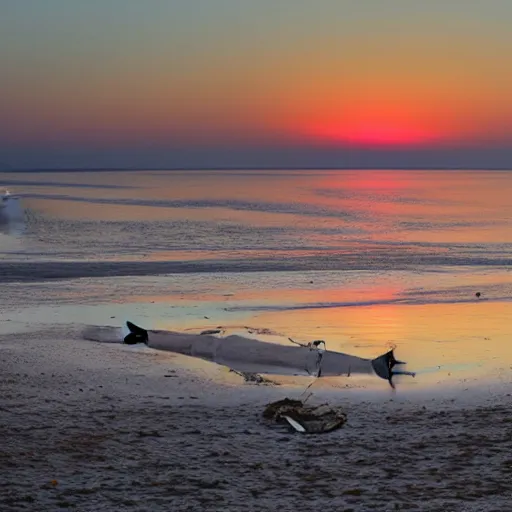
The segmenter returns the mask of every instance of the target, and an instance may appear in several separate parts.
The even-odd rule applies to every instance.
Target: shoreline
[[[363,344],[352,343],[350,339],[352,330],[348,330],[345,344],[327,339],[328,348],[349,357],[354,356],[369,360],[380,356],[394,346],[397,358],[406,362],[406,369],[415,373],[415,377],[398,375],[393,378],[401,394],[406,393],[412,397],[430,393],[437,395],[458,393],[486,388],[497,393],[511,385],[512,379],[509,375],[512,368],[505,343],[507,338],[506,333],[500,333],[500,338],[482,338],[483,350],[490,351],[492,347],[498,347],[500,351],[480,362],[476,356],[469,358],[463,354],[458,355],[457,345],[449,342],[436,344],[434,340],[421,340],[421,346],[408,346],[407,342],[382,344],[371,343]],[[35,332],[51,332],[53,336],[61,336],[81,345],[81,351],[90,344],[107,345],[120,345],[122,350],[134,353],[146,350],[157,359],[174,361],[176,368],[200,375],[220,385],[235,383],[228,367],[199,358],[177,353],[157,345],[146,347],[141,345],[129,346],[123,345],[121,339],[129,332],[123,322],[117,326],[117,316],[109,316],[117,306],[104,308],[100,305],[83,307],[87,312],[83,318],[68,314],[79,309],[78,305],[69,306],[43,307],[40,313],[34,308],[26,308],[0,313],[0,337],[16,337],[30,336]],[[388,382],[374,375],[352,371],[350,375],[326,376],[316,380],[314,387],[317,392],[339,392],[343,390],[378,393],[389,388]],[[221,340],[232,335],[246,339],[292,346],[283,330],[273,331],[281,327],[266,314],[252,318],[257,325],[269,325],[273,327],[247,327],[242,324],[222,327],[222,334],[214,334],[212,338]],[[257,372],[279,385],[299,389],[311,383],[311,376],[303,375],[270,374]],[[293,338],[305,343],[317,337],[310,320],[302,315],[304,335],[300,336],[299,328],[293,332]],[[209,319],[202,327],[200,318],[195,326],[169,330],[173,336],[190,336],[214,325]],[[84,324],[76,321],[98,314],[105,324]],[[168,322],[156,321],[154,332],[167,331]],[[136,316],[137,322],[143,325],[151,325],[146,316],[139,312]],[[443,354],[440,350],[446,351],[447,357],[436,361],[428,351]],[[423,367],[417,364],[426,350],[429,364]],[[481,343],[477,336],[468,347],[473,348]],[[20,321],[24,317],[29,316],[31,321]],[[415,349],[419,350],[419,355],[414,353]],[[243,383],[241,376],[237,383]]]

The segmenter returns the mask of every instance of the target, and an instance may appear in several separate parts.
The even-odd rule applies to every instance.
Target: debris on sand
[[[228,371],[235,373],[243,378],[245,382],[252,382],[257,384],[274,385],[279,385],[279,383],[266,378],[256,373],[248,372],[243,372],[232,369]]]
[[[269,419],[276,420],[281,412],[286,412],[290,409],[295,408],[295,409],[303,407],[303,401],[286,398],[284,399],[268,404],[262,414],[265,419]]]
[[[271,420],[279,424],[288,424],[298,432],[311,434],[326,433],[340,428],[346,423],[347,419],[346,413],[340,408],[330,407],[325,404],[317,406],[305,406],[303,401],[286,398],[281,400],[268,404],[263,412],[263,417],[268,420]]]

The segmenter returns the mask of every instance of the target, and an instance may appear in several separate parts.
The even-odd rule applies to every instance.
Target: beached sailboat
[[[393,349],[373,359],[369,359],[326,349],[323,340],[306,345],[298,344],[292,340],[290,345],[265,342],[237,335],[232,335],[222,338],[216,337],[208,332],[201,334],[193,334],[159,330],[147,330],[128,321],[126,324],[130,332],[124,339],[124,343],[129,344],[143,343],[153,348],[175,352],[223,365],[243,374],[312,375],[319,378],[348,375],[352,373],[375,375],[386,380],[394,389],[393,376],[398,375],[416,375],[404,370],[395,370],[395,366],[407,364],[396,359]]]

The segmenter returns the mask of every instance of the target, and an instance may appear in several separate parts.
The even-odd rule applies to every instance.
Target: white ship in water
[[[0,231],[4,233],[13,233],[18,232],[20,226],[23,222],[23,211],[21,204],[20,198],[17,194],[12,194],[8,189],[0,187]]]
[[[5,188],[0,188],[0,209],[2,209],[6,207],[13,202],[18,200],[20,198],[16,195],[11,194],[9,190]]]
[[[7,189],[0,189],[0,209],[2,209],[6,207],[8,202],[11,198],[12,197],[10,193]]]

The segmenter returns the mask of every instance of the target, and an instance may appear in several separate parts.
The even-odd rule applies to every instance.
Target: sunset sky
[[[0,0],[0,168],[99,167],[297,167],[512,167],[512,0],[109,0]]]

